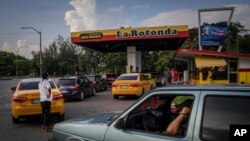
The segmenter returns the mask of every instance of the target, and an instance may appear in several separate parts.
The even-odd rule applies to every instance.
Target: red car
[[[112,83],[116,80],[117,76],[118,78],[117,74],[113,73],[108,73],[110,74],[106,74],[106,77],[107,83],[111,88]]]

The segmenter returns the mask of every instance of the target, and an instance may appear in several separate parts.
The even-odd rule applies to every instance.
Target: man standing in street
[[[48,80],[48,73],[43,73],[42,76],[42,80],[39,84],[40,100],[41,105],[42,109],[42,114],[41,118],[42,122],[42,127],[43,131],[47,132],[51,132],[52,130],[49,126],[49,120],[51,105],[52,98],[51,91],[51,86]]]

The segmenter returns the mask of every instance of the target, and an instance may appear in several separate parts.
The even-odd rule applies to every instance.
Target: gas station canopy
[[[188,25],[181,25],[179,26],[164,26],[152,27],[130,28],[113,29],[105,30],[95,30],[91,31],[73,32],[71,34],[71,39],[72,43],[87,47],[98,51],[105,52],[127,52],[127,47],[131,46],[135,46],[137,51],[148,51],[171,50],[175,50],[179,49],[185,40],[188,36]]]

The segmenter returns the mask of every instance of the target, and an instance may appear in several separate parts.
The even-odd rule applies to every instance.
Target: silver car
[[[48,141],[174,141],[194,141],[192,140],[198,141],[202,140],[211,141],[226,141],[230,139],[230,128],[234,125],[250,125],[250,87],[244,86],[176,86],[174,87],[164,87],[153,90],[139,99],[136,103],[132,105],[126,110],[120,114],[114,113],[106,113],[70,120],[56,124],[53,129],[53,135]],[[169,129],[176,129],[177,132],[173,132]]]

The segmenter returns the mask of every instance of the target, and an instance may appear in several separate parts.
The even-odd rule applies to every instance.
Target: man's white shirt
[[[39,84],[40,99],[41,102],[46,101],[52,101],[52,94],[48,99],[47,96],[49,93],[49,89],[51,89],[51,86],[48,80],[47,79],[43,79],[45,80],[42,80]]]

